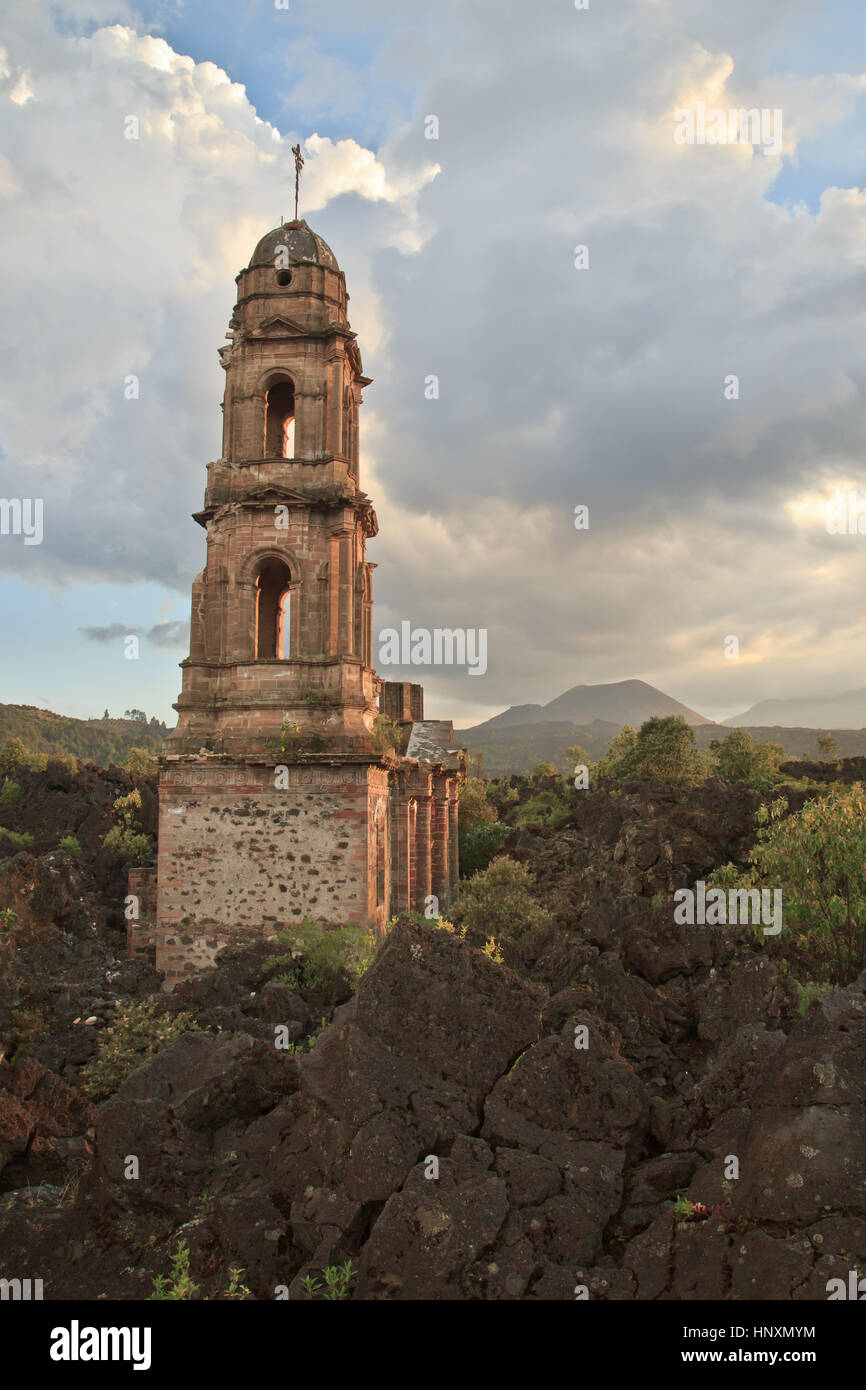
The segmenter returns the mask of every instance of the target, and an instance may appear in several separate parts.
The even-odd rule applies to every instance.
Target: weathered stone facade
[[[193,583],[190,645],[174,729],[161,765],[155,956],[168,986],[211,961],[221,946],[256,933],[270,934],[307,916],[381,928],[395,911],[423,907],[432,894],[446,907],[457,882],[457,755],[450,723],[424,724],[421,686],[381,682],[372,666],[372,565],[366,559],[366,541],[377,533],[376,515],[359,482],[358,413],[366,378],[347,314],[346,282],[329,247],[301,221],[270,231],[237,278],[238,298],[221,358],[225,373],[223,457],[209,465],[204,507],[194,518],[207,530],[207,564]],[[377,703],[410,734],[407,758],[382,752],[376,728]],[[130,927],[130,950],[141,952],[148,928]],[[414,731],[433,730],[413,753]]]

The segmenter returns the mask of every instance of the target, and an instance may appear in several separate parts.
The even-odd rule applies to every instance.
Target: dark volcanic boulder
[[[415,1165],[428,1154],[444,1159],[461,1134],[471,1133],[480,1124],[480,1105],[492,1085],[522,1050],[539,1036],[543,993],[445,930],[404,922],[396,926],[360,986],[356,999],[339,1011],[332,1026],[300,1065],[301,1093],[248,1130],[240,1157],[252,1175],[277,1179],[282,1189],[294,1195],[292,1218],[295,1241],[318,1263],[329,1260],[346,1230],[361,1223],[363,1213],[401,1188]]]
[[[80,1092],[69,1086],[34,1058],[20,1055],[9,1065],[0,1065],[0,1174],[8,1161],[26,1154],[37,1156],[62,1155],[69,1152],[69,1147],[56,1141],[84,1137],[96,1109]]]
[[[512,972],[494,965],[481,953],[447,931],[403,924],[393,930],[358,992],[356,1011],[357,1025],[425,1072],[441,1076],[463,1088],[476,1102],[481,1100],[528,1040],[538,1035],[544,993]]]
[[[96,1120],[94,1165],[81,1189],[83,1203],[142,1204],[182,1211],[201,1174],[226,1152],[232,1135],[239,1135],[256,1116],[272,1108],[298,1085],[296,1059],[243,1033],[217,1035],[190,1032],[134,1070],[113,1096],[99,1108]],[[138,1158],[138,1176],[128,1177],[129,1157]]]

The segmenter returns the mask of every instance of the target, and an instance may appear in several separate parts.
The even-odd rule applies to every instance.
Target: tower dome
[[[249,263],[249,268],[274,265],[280,247],[286,247],[291,263],[317,264],[339,272],[337,260],[327,243],[309,227],[305,220],[289,221],[270,231],[259,241]]]

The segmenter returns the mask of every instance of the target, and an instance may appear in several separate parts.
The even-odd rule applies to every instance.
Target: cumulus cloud
[[[10,20],[0,78],[0,215],[5,263],[16,267],[0,291],[4,325],[0,380],[5,458],[0,465],[0,494],[43,496],[49,538],[40,555],[41,582],[57,586],[75,580],[156,581],[183,591],[202,562],[203,540],[188,516],[200,504],[207,460],[219,454],[221,374],[215,357],[231,313],[234,277],[262,234],[287,210],[289,147],[299,133],[280,134],[257,116],[242,87],[217,66],[174,51],[165,39],[113,23],[84,37],[55,32],[44,18],[21,11]],[[334,141],[309,135],[309,206],[352,197],[383,209],[377,242],[411,234],[409,206],[431,171],[390,181],[374,154],[350,140]],[[36,98],[21,103],[21,72],[30,72]],[[9,547],[0,548],[0,570],[22,563]],[[374,341],[375,314],[367,314]]]
[[[866,494],[864,380],[866,353],[856,311],[866,272],[863,197],[857,189],[828,188],[816,209],[772,201],[778,173],[796,158],[800,138],[849,115],[864,88],[861,75],[825,73],[811,79],[741,73],[737,55],[752,39],[747,25],[733,54],[711,48],[711,6],[692,5],[693,24],[683,29],[678,5],[599,13],[581,29],[565,10],[535,27],[532,40],[500,33],[487,50],[483,80],[462,71],[457,49],[470,53],[478,9],[443,28],[438,89],[381,158],[400,157],[417,144],[423,108],[440,112],[440,176],[422,204],[437,233],[381,295],[391,370],[377,388],[376,474],[400,521],[381,505],[380,598],[395,567],[401,572],[400,603],[421,623],[450,622],[459,608],[470,626],[492,614],[487,685],[492,705],[549,698],[568,685],[640,675],[710,713],[763,694],[861,684],[864,549],[792,523],[788,501],[804,489],[852,477]],[[679,147],[671,136],[675,108],[699,100],[726,107],[781,106],[785,123],[784,153],[775,160],[743,146]],[[570,521],[576,503],[590,506],[590,532],[574,533]],[[724,637],[739,634],[743,662],[724,660]],[[797,17],[777,11],[772,27],[777,43]],[[439,400],[424,399],[426,374],[440,375]],[[574,270],[573,249],[588,246],[590,270]],[[731,373],[740,379],[737,400],[723,389]],[[462,703],[468,686],[452,680],[448,691]],[[622,42],[626,21],[642,42]],[[430,565],[407,565],[413,552]]]

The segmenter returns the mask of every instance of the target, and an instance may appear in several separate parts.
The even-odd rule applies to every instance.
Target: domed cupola
[[[304,263],[321,265],[338,272],[339,266],[333,252],[324,240],[310,228],[304,219],[286,223],[270,231],[258,243],[249,263],[249,268],[264,266],[273,267],[280,259],[280,249],[285,247],[289,263]],[[284,252],[282,259],[287,259]]]
[[[329,245],[302,220],[294,220],[274,228],[260,239],[247,266],[237,275],[238,305],[230,326],[238,338],[245,331],[249,332],[276,313],[290,319],[307,330],[326,330],[331,324],[340,324],[348,331],[348,297],[344,275]]]

